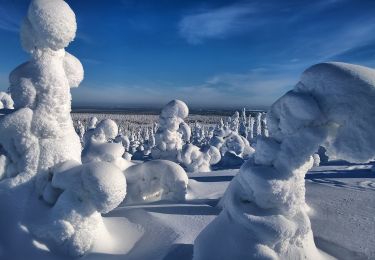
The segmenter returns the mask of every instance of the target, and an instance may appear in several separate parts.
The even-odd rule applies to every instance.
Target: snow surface
[[[95,239],[93,248],[81,259],[96,260],[109,259],[134,260],[157,259],[173,260],[178,259],[185,260],[192,259],[193,253],[193,243],[197,236],[221,212],[220,208],[215,207],[238,170],[223,170],[206,173],[194,173],[190,175],[189,185],[185,202],[179,203],[174,203],[163,201],[145,204],[121,205],[103,217],[104,229],[100,229]],[[374,225],[375,207],[375,178],[374,173],[370,171],[371,165],[353,165],[341,162],[327,166],[314,167],[306,176],[306,199],[310,209],[309,214],[316,244],[319,249],[338,259],[348,260],[357,259],[374,259],[375,255]],[[15,223],[13,219],[19,208],[14,206],[16,192],[7,193],[1,192],[0,206],[10,208],[0,215],[0,259],[21,260],[25,259],[46,260],[60,260],[69,258],[51,252],[42,241],[35,239],[23,223]],[[38,199],[32,197],[28,204],[28,209],[35,212],[35,218],[39,218],[47,213],[48,208]]]

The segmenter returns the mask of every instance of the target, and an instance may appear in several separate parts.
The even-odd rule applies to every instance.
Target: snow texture
[[[195,242],[194,259],[318,259],[322,258],[314,243],[310,221],[306,211],[304,178],[306,173],[314,164],[313,155],[322,144],[330,156],[356,162],[369,162],[375,158],[375,124],[375,70],[360,66],[341,63],[323,63],[311,67],[304,72],[299,83],[290,91],[273,104],[267,115],[270,137],[259,140],[253,162],[250,160],[241,167],[240,173],[231,183],[221,203],[224,208],[223,212],[199,235]],[[234,241],[239,242],[234,246],[230,246]]]
[[[128,194],[126,198],[126,203],[140,203],[160,200],[183,201],[185,200],[185,196],[187,192],[188,177],[184,169],[174,162],[166,160],[154,160],[134,165],[128,168],[124,172],[126,177],[128,188]]]

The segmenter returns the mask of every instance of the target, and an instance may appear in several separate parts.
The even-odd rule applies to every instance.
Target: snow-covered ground
[[[217,205],[233,176],[237,174],[239,170],[221,170],[205,173],[189,173],[189,184],[187,201],[183,203],[171,203],[167,201],[156,202],[147,204],[121,205],[103,218],[108,231],[103,231],[96,239],[93,250],[81,259],[119,259],[123,260],[132,259],[166,259],[170,260],[179,259],[192,259],[194,240],[201,230],[219,214],[220,210]],[[306,199],[310,208],[309,214],[311,219],[315,242],[319,249],[338,259],[375,259],[375,174],[369,170],[370,165],[353,165],[341,162],[332,162],[328,165],[313,168],[306,176]],[[16,260],[29,259],[48,260],[67,259],[66,256],[58,256],[49,252],[45,246],[28,235],[26,230],[24,236],[7,237],[18,246],[8,247],[1,240],[0,249],[0,259],[12,259]],[[6,214],[2,213],[2,224],[6,223]]]

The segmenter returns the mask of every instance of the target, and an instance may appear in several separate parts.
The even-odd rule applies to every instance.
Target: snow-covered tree
[[[21,28],[21,40],[23,48],[31,55],[31,59],[18,67],[10,73],[10,92],[14,101],[15,112],[6,116],[0,123],[0,140],[1,144],[7,152],[9,163],[19,170],[17,177],[8,181],[14,184],[30,180],[33,176],[38,175],[38,184],[40,193],[47,177],[49,168],[60,162],[71,160],[80,161],[81,146],[79,138],[75,132],[70,114],[71,106],[70,87],[77,87],[83,78],[83,68],[78,59],[63,49],[74,39],[76,28],[75,15],[64,1],[55,0],[50,2],[33,0],[30,5],[27,16],[24,21]]]
[[[254,126],[255,122],[254,117],[252,117],[251,113],[249,116],[249,125],[248,130],[249,128],[247,138],[250,143],[252,143],[254,136],[255,138],[254,131]]]
[[[254,138],[256,138],[256,137],[261,135],[262,133],[262,123],[261,123],[262,121],[261,116],[262,118],[262,113],[258,112],[257,111],[254,122],[253,131]]]
[[[81,142],[82,143],[83,143],[85,131],[85,128],[83,124],[79,119],[77,122],[76,131],[80,138]]]
[[[261,116],[261,135],[267,137],[268,135],[267,119],[266,117],[267,115],[266,113],[262,113]]]
[[[5,152],[1,157],[1,161],[7,161],[5,178],[0,184],[0,189],[7,189],[21,193],[16,196],[20,198],[14,215],[21,218],[34,213],[25,211],[29,202],[43,202],[33,197],[35,186],[37,194],[47,203],[51,204],[48,213],[28,226],[31,234],[45,241],[50,248],[58,248],[65,253],[73,256],[82,255],[90,249],[99,227],[104,227],[100,213],[105,213],[116,207],[125,198],[126,188],[125,179],[121,171],[112,164],[100,162],[81,164],[81,146],[79,138],[74,129],[70,113],[71,109],[70,87],[78,87],[83,78],[83,68],[78,59],[64,50],[75,37],[76,27],[75,14],[63,0],[33,0],[30,4],[27,15],[21,27],[21,39],[23,48],[31,55],[31,59],[14,70],[10,76],[10,92],[14,101],[15,112],[3,117],[0,122],[0,144]]]
[[[309,218],[306,212],[305,191],[305,174],[313,165],[313,155],[321,145],[325,147],[329,156],[355,162],[369,162],[375,158],[375,113],[375,70],[356,65],[340,63],[323,63],[311,67],[304,72],[299,83],[290,91],[273,104],[268,114],[269,138],[263,137],[258,140],[253,162],[249,161],[242,166],[240,172],[231,183],[221,203],[224,209],[220,215],[203,230],[196,240],[194,246],[194,259],[297,259],[318,259],[322,258],[314,243],[313,235]],[[235,241],[236,247],[227,247]],[[351,124],[346,123],[350,118]]]
[[[238,132],[239,132],[240,135],[246,138],[247,138],[248,134],[248,128],[247,123],[246,112],[245,108],[243,108],[240,119]]]
[[[189,139],[190,129],[188,125],[183,120],[188,116],[189,110],[187,106],[183,101],[177,100],[172,100],[162,109],[161,114],[159,118],[159,126],[157,131],[155,135],[156,146],[152,150],[152,157],[155,159],[165,159],[177,162],[177,156],[179,151],[181,150],[184,143],[183,136],[185,140]]]
[[[188,172],[207,172],[211,171],[210,166],[215,164],[219,162],[221,158],[220,151],[216,147],[212,146],[206,147],[202,149],[192,144],[185,144],[179,154],[178,158],[184,167],[185,166]]]
[[[240,116],[238,111],[235,111],[234,115],[230,118],[229,125],[231,131],[238,133],[240,120]]]
[[[14,102],[9,94],[4,92],[0,92],[0,109],[14,109]]]
[[[98,121],[97,117],[91,117],[89,121],[88,128],[89,129],[95,129]]]

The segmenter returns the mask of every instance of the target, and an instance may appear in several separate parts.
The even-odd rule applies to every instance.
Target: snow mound
[[[100,213],[106,213],[114,209],[124,200],[126,193],[126,181],[122,171],[112,164],[104,162],[95,162],[82,165],[74,161],[68,161],[55,167],[53,171],[53,175],[50,189],[50,194],[55,194],[57,198],[53,206],[49,211],[43,226],[38,226],[34,227],[33,232],[39,239],[41,239],[51,246],[56,246],[65,254],[72,256],[80,256],[85,254],[92,247],[99,230],[105,229]]]
[[[318,251],[314,243],[310,221],[306,212],[304,175],[314,164],[313,154],[322,146],[326,148],[330,156],[356,162],[369,162],[375,157],[375,125],[373,124],[375,116],[375,70],[355,65],[340,63],[323,63],[311,67],[304,72],[299,83],[290,91],[274,103],[267,115],[268,128],[270,137],[258,139],[254,160],[249,160],[241,167],[239,175],[232,181],[221,202],[224,210],[196,239],[194,250],[194,259],[207,259],[211,258],[232,259],[321,259],[322,255]]]
[[[135,203],[156,201],[161,200],[184,201],[187,192],[188,176],[182,167],[172,161],[162,160],[154,160],[134,165],[128,168],[124,171],[126,178],[128,187],[126,201],[128,203]]]

